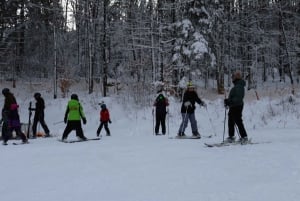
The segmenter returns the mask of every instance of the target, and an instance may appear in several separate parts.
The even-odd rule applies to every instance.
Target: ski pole
[[[167,117],[168,131],[168,138],[169,136],[169,110],[167,113]]]
[[[227,106],[223,105],[225,106],[225,112],[224,121],[223,136],[223,144],[225,141],[225,132],[226,124],[227,110]],[[224,92],[224,102],[226,98],[226,89]]]
[[[152,120],[153,123],[152,125],[153,129],[153,135],[155,135],[154,128],[154,109],[152,109],[152,115],[153,119],[152,117],[153,121]]]
[[[30,132],[31,122],[32,110],[31,106],[32,108],[32,103],[30,100],[28,111],[29,110],[28,126],[27,131],[27,138],[30,138]]]
[[[224,122],[223,135],[223,144],[225,141],[225,133],[226,121],[227,113],[227,109],[225,106],[225,113]]]
[[[64,121],[60,121],[58,122],[54,122],[53,125],[58,125],[56,124],[64,123]]]
[[[239,130],[236,124],[234,124],[234,126],[239,137],[240,139],[241,137],[241,136],[239,132]]]

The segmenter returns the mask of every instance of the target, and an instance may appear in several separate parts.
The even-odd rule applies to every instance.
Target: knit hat
[[[34,95],[34,98],[40,98],[41,96],[42,95],[38,92],[37,91]]]
[[[191,83],[193,82],[188,82],[187,84],[187,88],[191,88],[191,89],[196,87]]]
[[[76,94],[72,94],[71,97],[71,99],[76,100],[78,101],[79,99],[78,100],[78,95]]]
[[[8,88],[4,88],[2,91],[2,93],[4,96],[8,94],[10,91]]]

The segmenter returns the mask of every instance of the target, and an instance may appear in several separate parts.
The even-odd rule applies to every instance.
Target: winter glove
[[[86,124],[87,123],[86,118],[82,118],[83,122],[83,124]]]
[[[111,124],[112,123],[110,119],[107,121]]]
[[[0,126],[2,124],[3,120],[4,119],[0,119]]]
[[[29,107],[28,110],[31,111],[35,111],[37,109]]]
[[[206,108],[207,108],[207,104],[206,103],[202,101],[201,106],[202,106]]]
[[[187,107],[191,106],[191,102],[190,101],[186,101],[184,104],[185,107]]]
[[[65,115],[64,120],[65,125],[67,122],[67,117]]]

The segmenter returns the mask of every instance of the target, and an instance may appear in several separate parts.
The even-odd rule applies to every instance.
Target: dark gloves
[[[229,107],[229,99],[224,99],[224,107]]]
[[[66,125],[67,121],[67,116],[65,116],[64,118],[64,122]]]
[[[111,124],[112,123],[110,119],[107,121]]]
[[[207,104],[203,101],[202,100],[201,106],[205,107],[206,108],[207,108]]]
[[[82,118],[83,122],[83,124],[86,124],[87,123],[86,118]]]

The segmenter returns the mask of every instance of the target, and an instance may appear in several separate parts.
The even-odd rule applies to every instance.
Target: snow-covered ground
[[[128,103],[123,103],[116,97],[103,98],[78,92],[79,98],[83,104],[88,123],[83,126],[86,137],[95,137],[97,128],[99,124],[99,113],[100,107],[96,104],[103,99],[110,110],[112,122],[109,126],[112,136],[108,137],[102,129],[102,140],[70,144],[58,142],[65,127],[65,123],[60,123],[63,119],[66,104],[69,99],[52,99],[49,91],[40,91],[46,102],[46,121],[52,133],[59,137],[30,140],[30,144],[14,146],[10,140],[8,146],[0,146],[0,163],[1,180],[0,194],[2,201],[13,201],[17,200],[30,201],[100,201],[234,201],[298,201],[300,197],[300,162],[299,158],[300,148],[300,111],[299,98],[295,97],[295,103],[291,104],[286,96],[272,99],[263,97],[259,100],[246,100],[243,119],[250,138],[255,142],[262,142],[260,144],[241,146],[230,146],[219,148],[208,148],[204,146],[204,142],[221,142],[223,138],[225,113],[222,96],[211,99],[204,99],[208,105],[207,109],[197,107],[196,114],[200,133],[204,136],[213,135],[212,139],[203,137],[199,140],[186,140],[168,139],[168,136],[176,136],[181,119],[180,113],[180,103],[170,97],[170,111],[167,121],[167,136],[153,136],[153,116],[150,107],[137,110]],[[20,114],[23,122],[28,122],[28,101],[34,101],[24,90],[16,89],[10,89],[16,95],[20,108]],[[75,138],[74,132],[69,135],[69,139]],[[186,133],[191,135],[190,124]],[[0,97],[1,106],[4,98]]]

